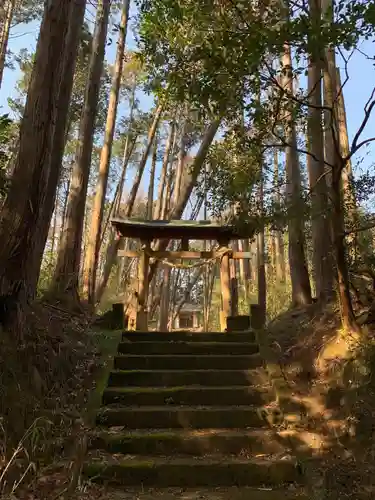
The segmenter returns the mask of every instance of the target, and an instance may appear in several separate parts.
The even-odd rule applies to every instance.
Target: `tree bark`
[[[152,221],[153,218],[154,191],[155,177],[155,173],[157,158],[157,151],[158,145],[157,136],[154,139],[154,145],[151,165],[150,174],[149,187],[148,191],[147,212],[147,218]]]
[[[119,215],[123,193],[124,186],[126,175],[127,167],[129,163],[131,155],[135,146],[138,134],[134,134],[135,137],[132,136],[132,130],[134,117],[135,103],[135,95],[137,82],[135,77],[133,85],[132,94],[130,100],[130,104],[129,125],[125,142],[122,164],[122,173],[118,187],[118,194],[116,203],[113,211],[116,216]],[[132,137],[132,142],[130,147],[130,140]]]
[[[47,193],[49,193],[44,199],[44,215],[39,224],[38,233],[46,236],[38,240],[39,244],[35,246],[33,255],[29,255],[30,262],[33,258],[35,265],[31,267],[36,271],[35,278],[35,288],[39,278],[39,273],[55,201],[56,191],[61,176],[63,156],[70,126],[68,119],[68,113],[64,112],[69,109],[74,79],[75,67],[84,19],[86,4],[86,0],[82,2],[73,2],[69,23],[69,29],[65,44],[64,63],[61,82],[59,89],[59,105],[58,118],[55,124],[50,159],[51,164],[47,187]]]
[[[0,223],[0,233],[4,242],[0,250],[0,261],[1,265],[0,282],[1,294],[11,296],[21,310],[27,302],[35,297],[37,280],[52,213],[61,163],[62,148],[67,116],[80,31],[82,25],[77,18],[79,12],[83,21],[85,2],[51,0],[46,4],[37,45],[35,60],[20,131],[19,151],[16,158],[11,186],[3,208]]]
[[[300,214],[303,210],[301,195],[301,181],[299,161],[297,149],[297,145],[296,132],[291,109],[285,109],[284,118],[286,149],[285,153],[286,157],[286,192],[288,207],[289,254],[289,258],[292,289],[292,301],[294,305],[306,305],[312,303],[310,282],[306,263],[305,252],[304,224],[303,219]],[[293,86],[291,52],[290,45],[285,42],[282,60],[282,86],[289,94],[293,95]]]
[[[335,158],[335,148],[338,144],[335,145],[335,136],[336,136],[334,115],[337,111],[336,107],[337,105],[337,86],[332,87],[331,75],[336,83],[336,75],[332,75],[336,68],[336,62],[335,49],[330,47],[325,50],[325,55],[323,67],[323,74],[324,102],[325,110],[323,114],[324,120],[324,147],[325,159],[327,166],[326,180],[329,191],[329,194],[332,183],[332,169],[334,168]],[[321,9],[323,16],[327,17],[327,13],[333,6],[332,0],[321,0]],[[331,17],[331,21],[333,21],[333,11],[332,9]]]
[[[170,268],[165,265],[162,271],[162,275],[161,296],[159,317],[158,326],[158,331],[168,331],[168,321],[170,290]]]
[[[350,227],[355,227],[358,218],[357,213],[357,205],[353,182],[353,174],[351,160],[349,160],[343,169],[341,175],[341,186],[343,194],[343,199],[346,223]],[[336,67],[337,101],[338,133],[339,137],[341,156],[343,158],[347,157],[350,152],[350,148],[348,136],[347,122],[343,90],[341,83],[340,71]],[[356,233],[354,233],[346,238],[352,259],[355,260],[357,252],[358,251]]]
[[[124,0],[122,10],[119,32],[115,66],[109,102],[105,132],[104,143],[101,153],[99,168],[99,174],[96,193],[94,200],[90,230],[87,249],[85,259],[83,289],[84,296],[92,306],[95,300],[95,294],[96,276],[98,264],[101,231],[104,209],[113,140],[116,120],[120,86],[122,75],[124,57],[125,45],[128,23],[130,0]]]
[[[183,171],[184,161],[186,154],[186,138],[185,136],[186,132],[187,118],[186,114],[188,109],[185,105],[185,116],[182,116],[183,124],[181,128],[180,144],[179,147],[178,158],[176,170],[175,181],[174,193],[173,198],[173,204],[177,203],[180,195],[181,183]]]
[[[55,249],[55,244],[57,229],[57,222],[58,214],[60,203],[59,196],[60,186],[58,186],[56,195],[55,200],[55,205],[54,209],[52,222],[50,230],[51,235],[50,236],[50,250],[49,265],[53,264]]]
[[[274,232],[275,257],[275,261],[276,277],[279,282],[286,283],[285,253],[284,246],[283,233],[278,227]],[[275,196],[276,206],[279,211],[280,207],[280,203],[281,201],[280,197],[279,174],[279,170],[278,153],[275,148],[274,155],[274,176]]]
[[[251,279],[250,264],[250,259],[241,259],[239,263],[239,267],[240,281],[242,285],[243,289],[244,298],[247,308],[249,305],[249,291],[250,291],[249,287]],[[249,242],[246,238],[245,240],[239,240],[238,243],[239,251],[244,252],[250,252],[250,247]]]
[[[342,171],[346,166],[341,155],[341,151],[337,105],[337,88],[335,58],[335,53],[333,49],[327,49],[325,56],[325,79],[326,105],[331,111],[331,118],[329,132],[325,137],[328,142],[328,150],[332,155],[332,173],[330,194],[332,203],[332,231],[336,261],[337,277],[342,321],[344,329],[357,334],[360,333],[360,328],[357,323],[353,309],[350,293],[349,275],[346,251],[344,214],[342,190]]]
[[[155,212],[154,219],[161,219],[162,209],[162,204],[164,197],[164,192],[166,181],[167,175],[167,171],[170,160],[170,155],[173,150],[172,146],[173,144],[173,140],[175,132],[175,124],[173,120],[170,124],[170,129],[166,145],[162,166],[160,179],[158,189],[158,195],[157,204],[155,208]]]
[[[330,213],[327,190],[326,171],[324,160],[324,145],[322,123],[322,94],[321,83],[322,79],[321,62],[321,56],[318,52],[310,57],[308,72],[308,84],[309,102],[311,106],[308,110],[308,149],[311,154],[307,156],[307,161],[311,198],[311,211],[313,258],[313,268],[316,292],[316,297],[321,300],[332,297],[334,281],[332,255],[332,245],[330,235]],[[310,0],[310,16],[314,25],[318,25],[321,16],[320,9],[320,0]]]
[[[0,90],[1,88],[5,63],[10,31],[11,24],[16,4],[16,0],[5,0],[5,5],[2,7],[0,7],[1,11],[0,24]]]
[[[264,225],[262,222],[261,228],[257,236],[257,263],[258,285],[258,303],[262,314],[263,322],[265,325],[267,302],[266,277],[265,260],[265,238]],[[263,169],[261,164],[260,167],[260,177],[259,194],[260,218],[263,219],[264,192],[263,187]]]
[[[98,8],[90,62],[83,109],[79,128],[77,149],[71,175],[67,209],[63,232],[62,240],[60,245],[53,286],[53,292],[60,294],[69,293],[76,301],[79,297],[78,288],[82,246],[82,241],[86,198],[90,173],[92,151],[96,117],[97,113],[101,78],[103,67],[105,47],[110,9],[110,3],[104,0]]]

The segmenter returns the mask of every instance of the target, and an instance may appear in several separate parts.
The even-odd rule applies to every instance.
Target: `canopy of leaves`
[[[244,90],[253,90],[254,77],[266,61],[279,56],[284,43],[288,41],[298,53],[307,54],[333,44],[349,49],[356,44],[360,36],[370,37],[373,29],[374,8],[365,0],[340,0],[336,6],[333,24],[328,13],[322,21],[312,23],[304,0],[294,2],[288,15],[282,8],[282,2],[269,1],[257,2],[217,0],[139,0],[140,13],[139,24],[139,42],[150,80],[155,85],[165,86],[169,84],[176,97],[182,100],[186,94],[195,105],[218,110],[225,108],[227,114]]]

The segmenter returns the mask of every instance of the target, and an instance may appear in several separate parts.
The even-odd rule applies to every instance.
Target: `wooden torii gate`
[[[242,259],[251,257],[250,252],[237,252],[232,250],[229,245],[232,240],[250,238],[255,232],[255,225],[251,231],[248,226],[241,231],[233,226],[226,226],[210,221],[191,221],[173,220],[169,221],[159,220],[146,221],[133,218],[129,219],[115,218],[110,221],[120,238],[132,238],[141,240],[141,251],[119,250],[118,255],[122,257],[139,257],[139,287],[137,295],[136,314],[134,326],[136,330],[147,331],[148,327],[147,301],[149,286],[149,269],[150,259],[187,260],[203,259],[208,260],[220,260],[221,304],[221,314],[220,321],[222,332],[226,329],[227,317],[236,315],[238,310],[238,296],[234,292],[236,277],[231,275],[230,268],[230,259]],[[152,240],[180,240],[182,249],[178,251],[156,251],[151,248]],[[189,240],[213,240],[218,242],[218,249],[213,251],[189,251]]]

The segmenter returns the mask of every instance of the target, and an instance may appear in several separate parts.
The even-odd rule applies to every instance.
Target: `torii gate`
[[[220,259],[221,305],[220,323],[222,332],[226,329],[228,316],[237,316],[238,306],[238,296],[235,292],[236,282],[236,277],[230,274],[230,259],[249,259],[251,256],[250,252],[235,252],[229,246],[232,240],[250,238],[254,236],[256,224],[251,227],[247,225],[243,230],[233,226],[225,226],[218,223],[209,221],[157,220],[147,221],[133,218],[129,219],[115,218],[110,221],[120,238],[129,238],[140,239],[142,248],[140,251],[119,250],[118,255],[122,257],[139,257],[139,287],[137,297],[135,325],[135,330],[147,331],[148,327],[147,308],[146,310],[149,285],[149,266],[150,258],[174,260],[186,259],[190,260],[201,259]],[[182,243],[180,251],[155,251],[151,249],[151,242],[158,239],[171,240],[180,240]],[[219,248],[214,251],[189,251],[189,240],[214,240],[218,242]]]

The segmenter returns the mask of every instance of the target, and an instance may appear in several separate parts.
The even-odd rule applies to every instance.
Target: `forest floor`
[[[131,500],[246,500],[273,500],[300,499],[321,500],[352,499],[375,499],[375,442],[373,432],[375,417],[375,336],[372,328],[365,328],[363,339],[349,339],[340,329],[340,320],[337,308],[333,305],[324,310],[315,305],[287,312],[274,320],[264,333],[280,368],[289,390],[286,398],[304,408],[303,417],[296,427],[299,432],[319,436],[319,445],[314,451],[321,461],[319,467],[311,472],[306,495],[300,490],[276,491],[264,489],[230,488],[183,490],[176,488],[165,490],[115,490],[85,482],[80,478],[80,465],[87,436],[107,378],[108,371],[120,337],[120,331],[92,331],[86,319],[68,317],[64,311],[52,306],[34,311],[34,322],[41,331],[39,339],[26,337],[24,351],[11,361],[13,367],[17,361],[21,366],[2,376],[1,385],[9,389],[2,391],[0,403],[2,414],[7,416],[0,424],[4,430],[14,418],[20,425],[11,430],[17,437],[22,426],[29,429],[20,440],[17,455],[12,457],[15,442],[5,435],[0,451],[4,464],[11,463],[5,475],[0,477],[0,485],[5,487],[1,500]],[[39,360],[37,368],[26,363],[33,356]],[[9,485],[17,486],[12,496],[4,494]],[[48,323],[48,328],[39,327],[41,315]],[[48,417],[49,424],[39,426],[35,422]],[[22,475],[29,481],[16,484]],[[14,406],[13,413],[9,411],[9,403]],[[15,387],[10,382],[12,376],[16,381]],[[22,419],[14,417],[17,412],[22,415]],[[11,360],[11,342],[8,347]]]

